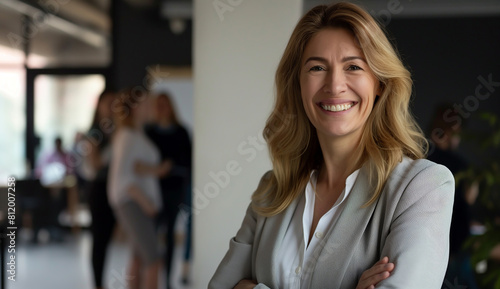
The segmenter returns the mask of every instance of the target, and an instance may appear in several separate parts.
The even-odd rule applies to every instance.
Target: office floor
[[[93,278],[90,260],[90,256],[92,237],[88,231],[82,231],[75,234],[65,234],[63,242],[43,242],[36,244],[23,241],[23,236],[30,232],[19,232],[19,242],[16,252],[16,282],[6,280],[6,289],[32,289],[36,288],[45,289],[93,289]],[[126,272],[129,256],[129,249],[126,242],[115,239],[109,247],[104,276],[104,286],[108,289],[126,289]],[[181,285],[182,254],[184,249],[178,246],[175,250],[173,276],[171,284],[174,289],[189,289],[189,287]],[[160,289],[165,288],[165,275],[163,269],[159,279]]]

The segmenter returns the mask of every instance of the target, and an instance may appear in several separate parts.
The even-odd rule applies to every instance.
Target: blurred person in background
[[[130,289],[156,289],[158,285],[158,276],[160,261],[159,251],[155,226],[155,219],[162,206],[158,176],[164,175],[166,171],[170,169],[167,165],[160,163],[160,153],[153,143],[146,136],[142,127],[150,120],[152,114],[151,97],[144,92],[133,89],[127,89],[119,93],[119,98],[112,104],[117,130],[112,139],[112,155],[108,183],[108,195],[111,206],[120,225],[125,232],[132,245],[132,259],[130,264],[128,277]],[[149,172],[144,174],[136,174],[135,169],[136,163],[141,163],[143,170]]]
[[[59,216],[64,209],[66,208],[68,188],[74,185],[72,177],[74,170],[71,164],[71,154],[65,151],[63,145],[61,136],[57,136],[54,141],[54,148],[50,151],[42,154],[37,164],[35,171],[36,178],[40,179],[40,183],[50,191],[49,211],[47,213],[49,221],[49,235],[52,240],[57,241],[63,241],[63,233],[60,227],[59,220]],[[37,236],[34,236],[34,241],[37,242]]]
[[[89,182],[86,172],[85,157],[91,152],[82,152],[82,148],[88,145],[86,138],[86,134],[79,131],[75,133],[73,144],[70,153],[72,156],[72,164],[74,167],[74,171],[76,179],[78,192],[78,197],[83,200],[87,201],[87,193]],[[95,113],[93,118],[95,118]]]
[[[469,251],[463,248],[465,242],[470,237],[471,215],[471,207],[474,203],[479,191],[477,183],[468,184],[463,181],[458,181],[456,185],[451,226],[450,233],[450,257],[445,280],[452,282],[458,277],[458,284],[466,285],[470,289],[477,289],[474,271],[471,264]],[[431,139],[433,146],[429,152],[428,159],[439,164],[446,166],[455,176],[460,172],[468,169],[469,165],[463,156],[458,153],[457,149],[460,143],[461,122],[454,119],[460,119],[456,113],[452,112],[450,113],[452,105],[443,104],[437,107],[431,126]]]
[[[64,150],[61,137],[57,136],[54,141],[54,147],[51,151],[43,153],[39,160],[36,167],[35,172],[36,177],[41,179],[42,184],[47,185],[63,181],[65,176],[73,172],[72,168],[69,163],[70,159],[70,155]]]
[[[82,143],[87,145],[90,148],[81,169],[81,174],[89,183],[89,205],[92,219],[91,230],[93,236],[92,251],[92,267],[94,276],[95,288],[99,289],[103,288],[103,273],[105,261],[107,253],[107,248],[110,242],[116,221],[108,200],[107,189],[107,182],[110,159],[111,159],[111,135],[114,130],[113,117],[111,108],[112,104],[115,99],[115,93],[111,91],[104,91],[99,97],[97,105],[91,126]]]
[[[191,209],[192,207],[192,175],[190,175],[187,181],[187,184],[185,189],[184,202],[181,206],[185,205],[183,211],[187,219],[186,228],[186,238],[184,242],[184,262],[182,276],[182,282],[185,286],[190,283],[189,275],[190,273],[190,264],[192,252],[192,213]]]
[[[154,125],[147,126],[146,131],[147,136],[152,140],[160,151],[162,163],[168,167],[168,171],[164,175],[160,177],[160,182],[163,207],[158,219],[159,225],[166,225],[166,247],[165,262],[167,281],[167,288],[169,288],[174,248],[175,243],[174,239],[176,219],[179,212],[179,207],[184,200],[186,189],[189,185],[191,172],[191,144],[190,139],[186,130],[178,121],[176,112],[170,96],[166,93],[158,94],[155,100],[156,117]],[[141,163],[138,163],[136,169],[138,173],[142,174],[149,173]],[[184,283],[187,283],[188,269],[187,261],[184,266],[183,279]],[[186,244],[187,258],[189,258],[190,250],[190,244]],[[187,239],[190,240],[190,229],[188,224],[187,233]],[[191,221],[189,216],[188,223]]]

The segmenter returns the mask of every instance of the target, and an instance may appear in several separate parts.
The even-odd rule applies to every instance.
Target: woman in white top
[[[159,255],[154,222],[154,218],[161,208],[161,199],[158,176],[164,173],[165,168],[160,162],[160,156],[156,146],[144,135],[143,126],[151,117],[153,111],[150,98],[147,94],[132,89],[128,89],[121,92],[112,105],[118,127],[112,141],[112,155],[109,174],[108,187],[109,200],[118,221],[131,241],[133,246],[132,259],[129,270],[129,289],[136,289],[142,288],[151,289],[156,289],[158,285]],[[140,174],[136,172],[136,167],[139,163],[144,167],[149,167],[149,174]]]
[[[277,101],[264,130],[274,169],[265,175],[254,194],[241,228],[230,242],[229,249],[210,282],[208,288],[284,288],[288,289],[325,288],[358,289],[375,288],[436,289],[441,288],[448,260],[448,246],[454,186],[453,176],[446,168],[424,159],[427,142],[409,110],[412,82],[410,75],[382,30],[370,14],[354,4],[339,3],[314,7],[300,20],[291,36],[276,73]]]

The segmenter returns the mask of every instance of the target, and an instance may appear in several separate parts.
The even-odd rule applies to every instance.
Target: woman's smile
[[[345,102],[338,104],[330,104],[323,102],[318,103],[318,105],[323,111],[328,112],[335,112],[337,113],[347,111],[349,110],[359,102],[351,101],[349,102]]]

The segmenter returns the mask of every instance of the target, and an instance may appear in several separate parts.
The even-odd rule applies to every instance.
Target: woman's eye
[[[347,70],[353,71],[358,70],[362,70],[362,68],[356,65],[350,65]]]
[[[325,69],[323,67],[319,66],[314,66],[310,68],[309,71],[324,71]]]

